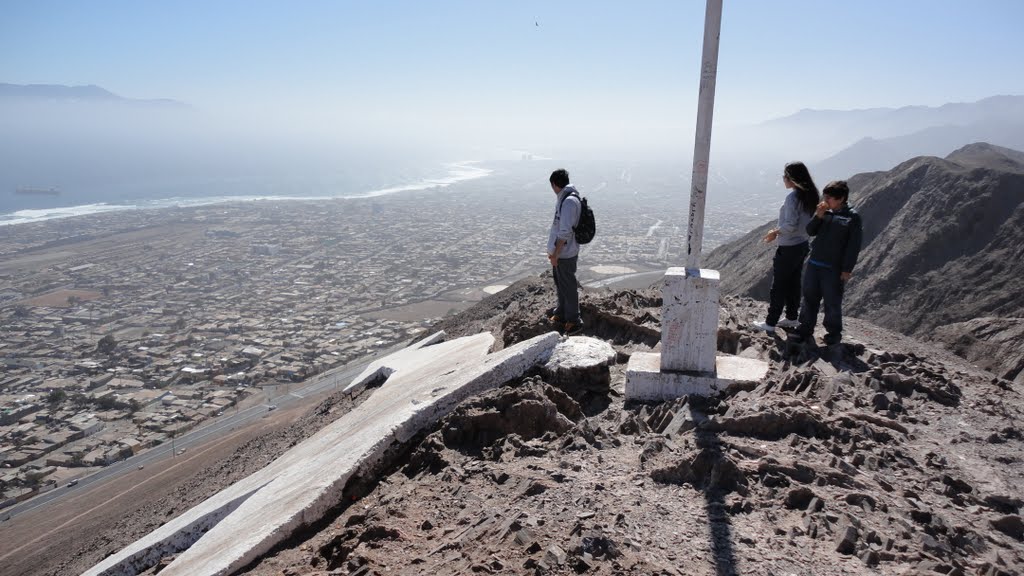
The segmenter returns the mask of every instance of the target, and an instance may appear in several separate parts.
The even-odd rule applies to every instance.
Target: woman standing
[[[806,227],[813,215],[819,200],[819,192],[806,166],[801,162],[791,162],[784,167],[783,182],[786,189],[790,190],[779,213],[778,226],[767,233],[763,240],[766,244],[774,241],[778,244],[773,260],[773,276],[768,313],[765,322],[756,324],[756,328],[774,333],[776,326],[793,329],[798,326],[797,318],[799,311],[801,291],[801,273],[804,261],[809,251],[809,237]],[[779,321],[784,310],[786,319]]]

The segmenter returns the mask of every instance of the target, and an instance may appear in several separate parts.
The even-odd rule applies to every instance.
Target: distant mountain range
[[[798,113],[734,131],[725,130],[723,149],[735,145],[741,158],[760,163],[772,174],[777,173],[777,163],[800,159],[807,163],[816,179],[822,183],[834,179],[847,178],[858,173],[890,169],[907,158],[926,155],[943,157],[972,142],[984,142],[1015,149],[1024,149],[1024,96],[995,96],[970,103],[953,103],[935,107],[915,106],[853,110],[802,110]]]
[[[840,152],[816,164],[815,171],[822,181],[844,178],[859,172],[889,169],[908,157],[926,155],[942,157],[959,148],[966,142],[983,141],[1013,149],[1024,149],[1024,112],[1018,121],[1007,118],[1001,121],[994,120],[965,125],[948,125],[931,127],[907,135],[883,139],[865,138]]]
[[[806,109],[789,116],[771,120],[761,124],[761,127],[823,131],[842,130],[851,135],[854,140],[865,137],[885,138],[904,135],[937,126],[983,124],[1008,118],[1024,119],[1024,96],[1010,95],[1001,95],[987,98],[971,103],[950,103],[935,107],[921,106],[908,106],[897,108],[878,108],[851,110],[820,110]]]
[[[0,103],[39,103],[50,102],[111,103],[164,108],[190,108],[187,104],[171,99],[162,98],[158,99],[134,99],[122,97],[96,85],[75,86],[43,84],[17,85],[19,84],[0,83]]]
[[[929,338],[937,327],[985,317],[1024,318],[1024,153],[984,143],[973,143],[944,158],[920,157],[901,163],[890,171],[859,174],[849,179],[852,203],[864,219],[864,247],[844,300],[845,313],[915,336]],[[771,279],[771,253],[775,248],[760,241],[775,222],[769,222],[731,243],[719,247],[706,257],[705,266],[721,272],[723,292],[767,300]]]

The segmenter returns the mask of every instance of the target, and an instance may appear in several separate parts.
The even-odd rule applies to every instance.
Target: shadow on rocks
[[[818,346],[813,340],[805,342],[790,340],[775,335],[773,339],[775,344],[776,360],[785,359],[796,365],[814,363],[820,359],[830,364],[838,371],[847,371],[855,373],[867,372],[871,367],[859,357],[864,354],[864,346],[860,344],[843,343],[826,346]]]
[[[737,464],[723,451],[718,431],[699,427],[695,430],[696,450],[683,456],[672,465],[652,470],[651,478],[657,482],[673,484],[688,484],[703,493],[709,528],[709,539],[718,576],[732,576],[737,574],[729,507],[725,497],[734,492],[745,496],[748,492],[747,479]],[[689,419],[695,422],[707,420],[705,412],[700,405],[700,399],[692,396],[683,409],[689,411]]]

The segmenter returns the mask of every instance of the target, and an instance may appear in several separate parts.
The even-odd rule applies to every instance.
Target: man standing
[[[568,172],[563,168],[553,171],[549,179],[551,187],[557,198],[553,222],[550,227],[547,248],[548,259],[551,265],[558,298],[557,306],[549,310],[551,323],[563,329],[564,334],[574,334],[580,332],[583,327],[579,309],[578,285],[576,275],[579,246],[575,238],[574,229],[580,220],[581,204],[579,194],[570,183]]]

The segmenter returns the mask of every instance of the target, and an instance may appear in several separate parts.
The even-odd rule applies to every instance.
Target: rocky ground
[[[719,349],[770,361],[771,371],[765,382],[711,399],[689,398],[661,404],[623,404],[624,372],[628,355],[656,344],[660,303],[656,291],[590,294],[583,300],[588,334],[611,342],[619,354],[606,387],[556,382],[540,372],[468,401],[415,443],[386,476],[366,483],[366,494],[250,567],[253,574],[417,574],[517,573],[670,574],[1018,574],[1024,572],[1024,490],[1016,478],[1024,471],[1020,390],[950,354],[862,322],[851,321],[845,345],[824,355],[804,352],[801,365],[782,357],[783,341],[745,328],[765,313],[761,303],[729,298],[722,309]],[[552,296],[545,280],[531,278],[442,325],[453,336],[491,329],[506,346],[547,329],[539,315]]]
[[[801,351],[798,358],[786,358],[783,340],[747,328],[765,315],[762,302],[729,298],[722,304],[719,350],[764,359],[772,366],[766,381],[709,399],[692,398],[657,404],[624,404],[625,364],[631,354],[658,346],[661,299],[657,290],[586,293],[583,302],[585,335],[611,342],[618,356],[605,377],[563,378],[539,370],[501,388],[468,400],[432,429],[413,441],[382,477],[356,479],[348,492],[356,495],[245,570],[255,575],[370,574],[801,574],[1024,574],[1024,486],[1018,480],[1024,470],[1024,406],[1020,386],[978,369],[955,355],[863,322],[849,320],[845,344],[838,349]],[[189,507],[231,479],[245,475],[360,402],[339,393],[287,428],[249,442],[227,459],[203,471],[158,502],[146,503],[105,532],[85,539],[52,574],[77,573],[145,531]],[[554,297],[550,279],[531,277],[439,325],[452,337],[491,330],[502,347],[548,330],[541,313]]]

